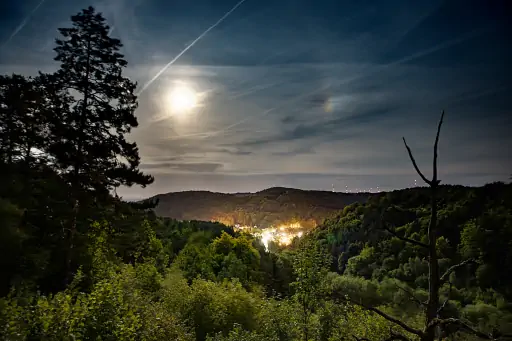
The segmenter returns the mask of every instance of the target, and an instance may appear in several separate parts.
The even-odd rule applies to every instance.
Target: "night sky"
[[[1,0],[0,5],[0,73],[34,75],[38,70],[51,71],[56,68],[53,49],[58,27],[70,27],[70,16],[91,5],[102,12],[113,29],[110,35],[121,39],[128,64],[126,75],[138,82],[141,89],[207,29],[211,28],[140,93],[137,112],[139,126],[130,137],[138,143],[142,159],[141,168],[155,176],[155,183],[144,190],[136,187],[119,191],[125,198],[134,199],[165,192],[197,189],[225,192],[251,192],[274,186],[327,190],[362,190],[412,187],[417,178],[401,139],[405,136],[425,174],[431,174],[432,145],[441,109],[447,110],[440,142],[439,165],[440,178],[444,183],[479,185],[494,181],[507,181],[512,171],[511,97],[512,83],[512,11],[508,0],[405,1],[391,0],[328,1],[324,0],[246,0],[240,4],[235,0],[72,0]],[[197,106],[186,112],[175,113],[170,108],[170,92],[181,85],[197,92]]]

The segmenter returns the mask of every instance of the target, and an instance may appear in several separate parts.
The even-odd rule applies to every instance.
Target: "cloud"
[[[223,167],[223,165],[218,163],[176,163],[168,162],[166,163],[144,164],[140,166],[141,169],[157,173],[164,172],[171,170],[179,172],[183,172],[202,173],[204,172],[211,173],[215,172]]]
[[[293,155],[298,156],[296,155],[313,154],[317,152],[311,146],[303,145],[304,146],[300,146],[293,148],[291,148],[285,151],[278,151],[272,152],[272,155],[281,156],[289,156]]]

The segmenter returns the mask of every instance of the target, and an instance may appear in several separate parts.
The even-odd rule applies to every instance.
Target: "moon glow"
[[[188,86],[183,85],[179,85],[172,89],[169,95],[169,102],[171,110],[175,114],[183,114],[188,112],[197,106],[197,95],[196,91],[192,88]]]

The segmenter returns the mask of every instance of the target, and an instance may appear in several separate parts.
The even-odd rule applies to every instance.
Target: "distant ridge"
[[[372,194],[368,193],[345,193],[326,191],[308,190],[280,187],[272,187],[255,193],[222,193],[206,191],[191,191],[173,192],[157,195],[149,199],[159,198],[159,203],[155,210],[156,215],[182,220],[193,220],[218,221],[228,225],[239,224],[249,226],[269,227],[292,222],[299,222],[305,227],[312,228],[323,222],[323,220],[346,206],[356,202],[365,203]]]

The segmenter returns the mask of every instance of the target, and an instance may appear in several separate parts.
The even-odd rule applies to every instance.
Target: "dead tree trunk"
[[[416,297],[412,297],[418,302],[425,307],[425,314],[424,325],[422,329],[416,329],[378,309],[361,303],[353,301],[352,303],[357,304],[377,314],[406,331],[416,336],[422,341],[435,341],[436,336],[442,337],[441,332],[447,327],[454,327],[458,331],[474,335],[482,339],[491,340],[512,339],[512,335],[496,334],[487,334],[473,328],[463,321],[455,318],[439,318],[440,313],[446,305],[447,301],[440,305],[439,292],[441,287],[448,279],[451,273],[475,260],[468,259],[450,267],[444,274],[440,276],[438,259],[436,247],[437,237],[436,233],[437,223],[437,210],[438,190],[440,182],[438,178],[437,165],[439,136],[444,117],[444,112],[443,110],[438,126],[434,145],[433,168],[432,179],[427,179],[418,166],[410,148],[407,143],[404,137],[403,140],[411,161],[417,173],[430,188],[431,200],[431,211],[430,220],[427,233],[428,237],[428,243],[424,243],[407,237],[401,236],[391,229],[390,229],[381,220],[382,228],[401,240],[423,248],[427,251],[429,267],[429,278],[428,298],[426,302],[421,302]],[[408,338],[402,334],[398,334],[391,330],[391,336],[385,341],[394,340],[408,340]]]
[[[428,244],[429,282],[428,299],[426,303],[425,316],[425,324],[421,338],[422,341],[435,341],[436,327],[433,322],[438,318],[439,310],[439,291],[441,284],[436,246],[437,208],[437,191],[439,183],[437,171],[438,146],[440,131],[444,117],[444,111],[443,111],[439,122],[434,147],[433,168],[431,181],[426,178],[419,168],[411,151],[404,137],[403,140],[414,168],[418,174],[426,184],[430,186],[431,192],[431,214],[428,229]]]

